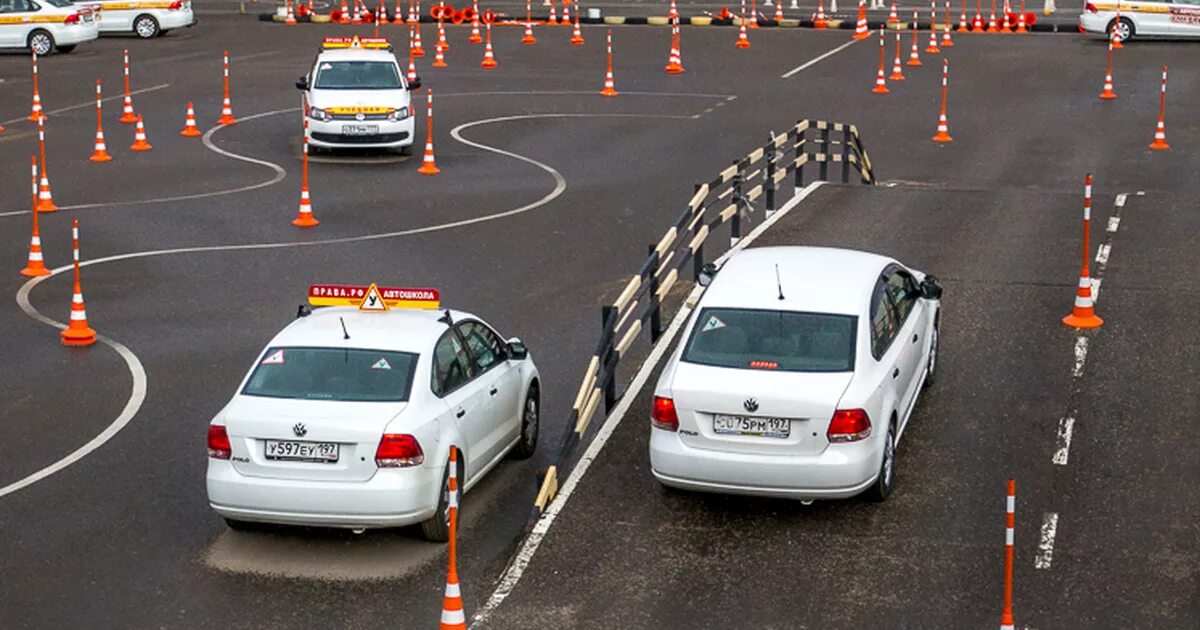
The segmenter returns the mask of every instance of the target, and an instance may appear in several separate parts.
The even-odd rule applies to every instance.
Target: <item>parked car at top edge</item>
[[[1178,38],[1200,38],[1200,0],[1163,0],[1153,1],[1132,0],[1088,0],[1079,19],[1079,26],[1087,32],[1106,34],[1115,30],[1117,39],[1125,40],[1144,36]]]
[[[864,492],[881,501],[893,490],[895,451],[924,385],[931,384],[937,365],[941,289],[934,278],[884,256],[850,250],[813,247],[770,247],[746,250],[731,257],[703,292],[678,346],[664,368],[654,393],[649,449],[652,473],[664,485],[690,490],[813,500],[851,497]]]
[[[77,4],[89,6],[100,12],[100,33],[131,33],[143,39],[148,39],[163,35],[174,29],[194,26],[196,21],[190,0],[79,0]]]
[[[68,0],[0,0],[0,48],[23,48],[44,56],[52,52],[70,53],[78,44],[96,39],[99,31],[98,16],[91,8],[74,4]]]

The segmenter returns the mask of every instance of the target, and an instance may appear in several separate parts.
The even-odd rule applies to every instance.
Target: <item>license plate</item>
[[[336,443],[265,440],[265,455],[267,459],[274,460],[299,461],[327,463],[336,463],[339,458],[339,445]]]
[[[379,130],[379,125],[348,125],[342,125],[342,133],[345,135],[366,135],[377,134]]]
[[[786,439],[790,436],[790,420],[785,418],[750,417],[744,416],[716,415],[714,419],[714,433],[725,435],[736,435]]]

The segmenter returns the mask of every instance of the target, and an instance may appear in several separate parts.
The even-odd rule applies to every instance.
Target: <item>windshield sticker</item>
[[[267,365],[284,364],[284,350],[277,350],[277,351],[268,356],[261,361],[261,365]]]
[[[322,70],[330,70],[332,69],[332,65],[330,63],[326,62],[327,63],[322,63],[319,69]]]
[[[714,315],[706,322],[702,329],[702,332],[706,332],[726,327],[726,324]]]
[[[371,369],[384,370],[391,370],[392,368],[386,358],[381,358],[371,366]]]
[[[750,368],[767,369],[777,369],[779,364],[773,361],[755,360],[751,360],[749,366]]]

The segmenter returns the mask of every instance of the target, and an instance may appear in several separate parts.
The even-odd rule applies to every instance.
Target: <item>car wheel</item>
[[[54,49],[54,41],[52,35],[48,32],[44,30],[37,30],[30,34],[28,40],[28,48],[33,52],[41,56],[47,55]]]
[[[531,385],[526,397],[522,413],[520,435],[518,442],[512,452],[514,459],[526,459],[532,456],[535,452],[538,439],[540,418],[540,402],[536,385]]]
[[[895,457],[895,422],[889,424],[883,449],[883,458],[878,478],[868,491],[868,496],[872,501],[879,502],[886,500],[891,493],[895,482],[895,473],[894,469]]]
[[[64,54],[68,54],[76,49],[76,45],[58,45],[56,48],[56,52]]]
[[[1106,33],[1111,33],[1116,29],[1116,39],[1122,42],[1129,41],[1135,34],[1135,28],[1133,22],[1129,19],[1122,16],[1119,20],[1115,19],[1110,22],[1106,29]]]
[[[421,523],[422,534],[429,542],[447,542],[449,538],[449,462],[447,463],[441,486],[442,490],[440,494],[437,509],[433,516]],[[460,483],[459,498],[459,512],[461,516],[462,496]],[[459,470],[463,470],[461,452],[458,458]]]
[[[924,386],[928,387],[932,385],[936,382],[936,373],[939,345],[939,327],[936,321],[931,333],[930,346],[927,367],[927,373],[924,382]]]
[[[156,37],[160,32],[160,28],[159,24],[155,18],[149,15],[140,15],[134,20],[133,29],[137,36],[144,39],[148,39]]]

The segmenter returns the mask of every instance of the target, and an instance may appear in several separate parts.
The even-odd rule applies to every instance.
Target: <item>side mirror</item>
[[[516,361],[522,361],[528,358],[528,349],[519,338],[515,337],[508,340],[508,359]]]
[[[943,290],[936,277],[928,274],[920,284],[919,288],[920,296],[925,299],[934,300],[940,300]]]
[[[296,88],[300,90],[306,90],[309,88],[307,76],[301,76],[295,83]]]
[[[709,262],[703,265],[700,273],[697,279],[698,284],[703,287],[707,287],[711,284],[719,270],[715,263]]]
[[[414,90],[418,89],[422,86],[422,82],[419,76],[414,79],[408,82],[408,90]]]

